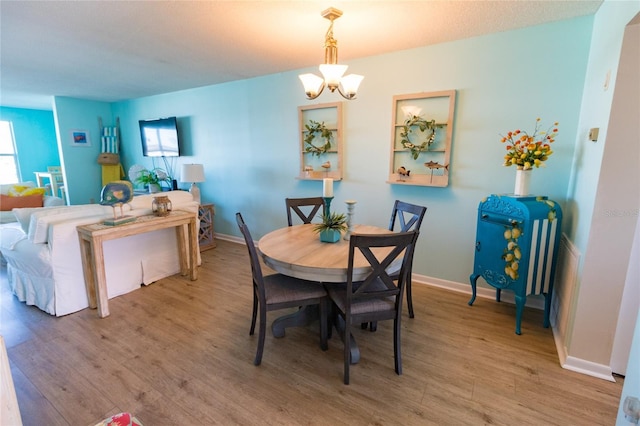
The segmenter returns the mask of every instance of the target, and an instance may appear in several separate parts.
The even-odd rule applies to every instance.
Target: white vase
[[[529,189],[531,174],[531,169],[526,170],[522,169],[516,169],[516,175],[514,193],[515,196],[522,196],[529,195]]]
[[[149,193],[156,193],[161,192],[161,187],[159,184],[155,184],[149,183],[148,186]]]

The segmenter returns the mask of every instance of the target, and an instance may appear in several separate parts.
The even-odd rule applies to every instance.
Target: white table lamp
[[[182,164],[181,179],[182,182],[190,182],[192,183],[189,191],[192,195],[194,200],[200,204],[201,200],[200,191],[196,184],[197,182],[205,182],[204,169],[202,164]]]

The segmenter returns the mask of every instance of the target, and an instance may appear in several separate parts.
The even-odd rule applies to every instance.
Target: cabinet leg
[[[521,320],[526,300],[526,295],[525,297],[516,295],[515,297],[516,307],[516,324],[515,333],[519,335],[521,334]]]
[[[479,276],[480,275],[475,274],[471,274],[473,275],[470,275],[470,282],[472,290],[472,296],[468,303],[470,307],[474,302],[476,298],[476,282]]]

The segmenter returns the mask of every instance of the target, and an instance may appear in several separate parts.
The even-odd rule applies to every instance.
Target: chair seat
[[[264,276],[266,303],[270,305],[299,300],[306,300],[317,297],[323,297],[327,294],[324,288],[320,283],[303,280],[291,277],[281,274],[273,274]]]
[[[369,313],[389,311],[395,311],[395,301],[393,297],[387,297],[389,298],[377,299],[369,299],[352,301],[351,312],[354,315]],[[327,286],[327,290],[331,299],[332,299],[337,307],[344,313],[346,309],[346,283]],[[379,290],[386,290],[386,288],[382,282],[378,279],[368,287],[369,289],[374,291]],[[359,287],[360,283],[354,283],[353,286],[355,288]]]

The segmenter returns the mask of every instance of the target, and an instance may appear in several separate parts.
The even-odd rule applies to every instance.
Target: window
[[[0,184],[12,183],[19,182],[18,174],[18,165],[12,126],[10,121],[0,121]]]

